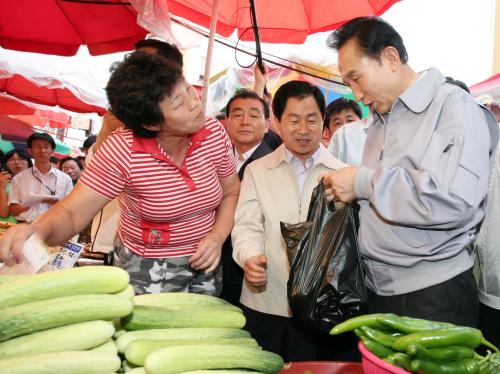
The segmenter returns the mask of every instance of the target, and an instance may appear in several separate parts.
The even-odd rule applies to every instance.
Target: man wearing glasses
[[[34,166],[20,173],[13,178],[11,184],[11,192],[9,197],[10,213],[16,218],[18,222],[31,222],[41,215],[53,205],[68,195],[72,188],[72,182],[69,176],[52,166],[50,159],[56,146],[54,140],[49,134],[43,133],[34,133],[27,140],[27,144],[28,150],[34,160]]]

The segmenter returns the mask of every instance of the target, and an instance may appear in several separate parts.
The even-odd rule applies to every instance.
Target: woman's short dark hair
[[[166,97],[172,94],[174,87],[183,80],[182,70],[179,66],[161,57],[138,51],[132,53],[125,57],[124,61],[114,64],[112,68],[112,73],[107,85],[106,90],[111,112],[124,123],[125,127],[131,129],[137,137],[153,138],[157,136],[157,131],[145,129],[143,125],[150,125],[154,126],[163,123],[164,117],[159,107],[159,103]]]
[[[325,99],[323,94],[319,88],[305,81],[294,80],[286,83],[279,87],[275,94],[272,105],[274,114],[280,122],[281,118],[286,106],[288,99],[293,97],[295,98],[302,99],[311,96],[314,98],[320,110],[322,117],[325,115]]]
[[[341,112],[344,110],[351,110],[360,120],[362,117],[362,112],[361,108],[357,102],[353,100],[341,97],[335,100],[328,104],[326,108],[326,112],[324,122],[324,128],[329,128],[330,119],[333,115]]]
[[[144,39],[136,42],[134,46],[135,50],[138,50],[142,48],[153,48],[157,50],[156,54],[179,65],[182,69],[183,65],[183,56],[180,50],[173,44],[156,39]]]
[[[73,161],[76,163],[80,170],[83,170],[83,166],[80,160],[76,158],[71,157],[67,157],[62,159],[59,161],[59,170],[63,171],[62,170],[64,162],[65,163],[68,161]]]
[[[4,154],[4,155],[2,159],[2,162],[5,166],[9,160],[16,154],[21,158],[27,161],[28,165],[28,167],[32,167],[33,165],[31,157],[26,151],[19,149],[13,149]]]
[[[401,37],[397,32],[390,24],[378,17],[368,16],[370,17],[359,17],[351,20],[334,31],[328,38],[327,45],[332,48],[338,50],[350,40],[356,38],[359,48],[365,55],[375,59],[380,60],[380,55],[383,49],[389,46],[393,47],[398,51],[401,62],[405,64],[408,60],[408,55],[405,46]]]

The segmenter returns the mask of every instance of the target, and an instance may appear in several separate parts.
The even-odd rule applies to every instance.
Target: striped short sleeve
[[[234,157],[232,149],[232,144],[228,135],[225,129],[220,122],[214,119],[210,123],[210,127],[214,133],[214,137],[217,144],[214,148],[214,164],[217,175],[220,178],[224,178],[236,173],[236,169]]]
[[[111,200],[115,198],[125,187],[129,178],[131,157],[130,145],[131,139],[128,139],[119,129],[118,131],[109,136],[99,149],[90,163],[85,170],[80,180],[82,184],[101,195]]]

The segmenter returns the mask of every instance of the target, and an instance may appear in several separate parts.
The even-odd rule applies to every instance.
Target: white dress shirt
[[[314,164],[318,159],[321,153],[322,143],[320,146],[312,156],[307,159],[305,164],[288,150],[285,145],[285,155],[289,163],[292,167],[295,172],[297,178],[297,182],[299,190],[299,196],[302,196],[305,181],[308,174]]]
[[[235,146],[233,149],[234,155],[236,163],[236,169],[238,173],[243,165],[258,147],[259,147],[261,143],[258,143],[258,144],[246,152],[240,155],[237,151]]]
[[[71,192],[73,185],[71,178],[66,174],[56,168],[52,167],[49,172],[45,174],[41,173],[37,167],[34,166],[17,174],[12,180],[11,185],[11,191],[9,197],[9,204],[24,204],[32,194],[51,195],[60,200],[61,200]],[[48,210],[53,205],[44,203],[39,203],[31,206],[29,210],[22,213],[14,218],[22,221],[31,222]]]
[[[349,165],[356,166],[360,166],[362,158],[365,140],[366,140],[368,127],[371,122],[369,119],[364,119],[357,121],[351,122],[343,126],[334,133],[331,138],[328,146],[328,150],[333,156]]]

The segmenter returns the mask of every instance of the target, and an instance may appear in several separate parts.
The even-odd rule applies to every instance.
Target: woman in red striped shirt
[[[153,293],[169,291],[186,291],[216,295],[220,293],[221,273],[219,264],[221,245],[232,229],[234,212],[239,191],[239,182],[236,174],[230,141],[221,124],[213,119],[206,119],[199,99],[193,89],[184,79],[179,67],[158,56],[135,51],[115,67],[106,89],[112,113],[124,123],[125,127],[114,132],[101,146],[70,195],[55,206],[32,225],[19,225],[5,234],[0,243],[0,259],[8,265],[21,258],[22,244],[34,231],[50,245],[62,243],[84,228],[103,206],[118,196],[120,216],[114,251],[114,264],[128,270],[136,293]]]

